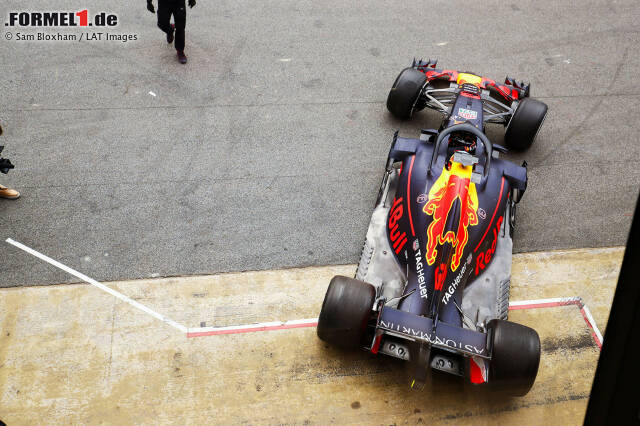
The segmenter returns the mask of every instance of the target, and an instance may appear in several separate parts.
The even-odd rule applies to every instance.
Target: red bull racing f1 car
[[[413,66],[403,70],[394,83],[386,106],[397,118],[410,118],[416,110],[427,107],[441,111],[446,117],[439,129],[423,129],[419,138],[405,138],[394,135],[378,197],[354,279],[341,276],[332,279],[324,299],[317,328],[319,338],[341,348],[362,348],[375,354],[381,353],[409,361],[411,387],[424,385],[430,368],[465,377],[475,384],[487,383],[516,395],[525,395],[535,382],[540,358],[540,340],[536,331],[526,326],[507,321],[515,209],[527,186],[526,162],[521,167],[498,157],[508,149],[490,142],[484,132],[486,122],[503,123],[507,128],[506,145],[520,151],[531,145],[546,115],[547,105],[529,98],[529,86],[509,79],[502,85],[471,73],[435,69],[435,61],[414,61]]]

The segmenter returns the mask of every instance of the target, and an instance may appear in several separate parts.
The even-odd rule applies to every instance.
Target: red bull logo
[[[465,166],[453,161],[450,169],[444,168],[440,176],[429,191],[429,200],[422,211],[433,218],[427,230],[426,262],[431,265],[435,262],[438,252],[438,247],[447,242],[451,244],[454,250],[451,260],[451,271],[456,271],[459,265],[465,247],[468,241],[468,227],[476,225],[478,221],[477,213],[478,207],[478,199],[475,184],[470,181],[473,166]],[[452,207],[457,198],[460,203],[461,209],[456,232],[449,230],[445,232],[445,226]]]
[[[491,247],[487,249],[487,251],[479,253],[477,258],[475,272],[476,277],[491,261],[492,257],[495,252],[499,233],[503,222],[503,216],[500,216],[497,221],[496,225],[493,230],[493,241]]]
[[[399,232],[399,221],[403,215],[403,207],[402,203],[403,199],[401,196],[399,199],[395,199],[389,215],[388,222],[388,226],[390,238],[393,245],[394,250],[396,254],[400,253],[400,252],[407,242],[407,237],[405,232]]]

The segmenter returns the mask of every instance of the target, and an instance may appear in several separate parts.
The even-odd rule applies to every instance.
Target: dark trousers
[[[170,21],[172,15],[174,16],[175,30],[175,47],[177,51],[183,51],[185,46],[186,9],[185,4],[185,0],[158,0],[158,9],[157,13],[158,23],[158,27],[163,31],[168,34],[172,31]]]

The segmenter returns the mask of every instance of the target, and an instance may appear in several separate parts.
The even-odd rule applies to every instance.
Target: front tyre
[[[418,98],[427,80],[427,78],[425,74],[411,67],[403,70],[396,79],[389,93],[387,101],[387,108],[396,118],[404,120],[409,118],[413,115]]]
[[[372,309],[375,299],[375,290],[373,286],[365,282],[342,276],[335,276],[331,281],[325,296],[318,322],[317,334],[320,339],[335,346],[345,349],[355,349],[360,346]]]
[[[544,121],[548,108],[546,104],[537,100],[530,98],[524,98],[518,105],[506,129],[505,138],[506,145],[510,148],[516,151],[523,151],[529,148],[533,143]]]
[[[493,319],[488,323],[487,328],[491,336],[492,355],[489,370],[489,384],[497,390],[505,391],[512,395],[523,396],[528,393],[535,381],[539,365],[541,348],[539,336],[535,330],[520,324],[497,319]]]

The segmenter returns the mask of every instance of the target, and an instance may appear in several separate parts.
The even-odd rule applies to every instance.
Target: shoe
[[[0,198],[11,199],[16,199],[20,197],[20,193],[17,191],[0,185]]]
[[[178,51],[177,54],[178,59],[181,64],[186,64],[187,62],[187,58],[183,51]]]
[[[169,33],[167,33],[167,43],[171,44],[174,40],[175,24],[171,24],[171,32]]]

